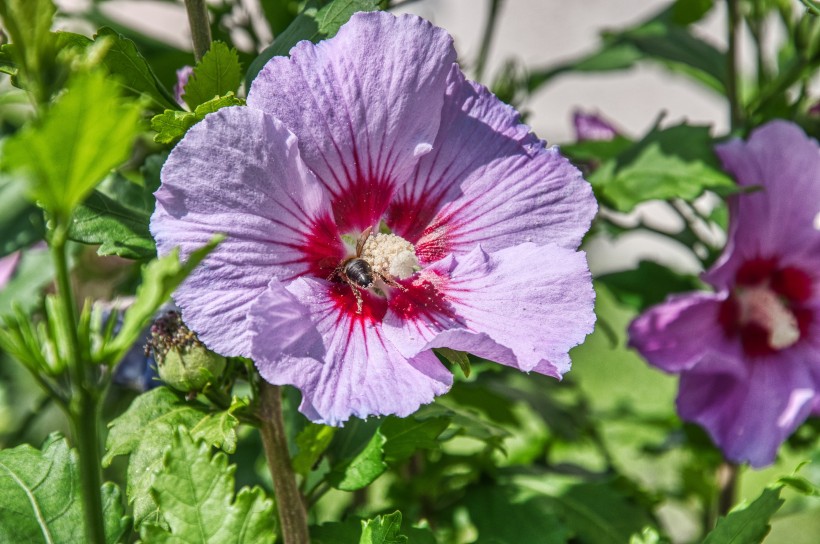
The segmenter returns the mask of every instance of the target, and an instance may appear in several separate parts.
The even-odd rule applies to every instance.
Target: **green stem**
[[[57,292],[62,315],[60,322],[66,329],[63,333],[68,340],[68,366],[73,391],[69,406],[69,416],[71,420],[71,428],[78,451],[80,466],[80,475],[87,542],[94,544],[105,544],[105,539],[101,493],[102,476],[101,469],[98,398],[91,382],[88,362],[83,360],[77,330],[77,312],[72,290],[66,251],[67,233],[66,222],[55,219],[57,225],[52,232],[51,241],[51,250],[56,272]]]
[[[208,12],[205,0],[185,0],[185,4],[188,16],[191,33],[195,59],[198,63],[209,48],[212,40]]]
[[[726,516],[735,503],[737,488],[739,467],[736,464],[724,461],[717,470],[717,476],[719,493],[717,503],[717,512],[718,516]]]
[[[281,388],[260,380],[259,385],[259,416],[261,420],[260,431],[269,468],[273,481],[277,507],[284,544],[309,544],[309,539],[306,510],[303,497],[299,490],[291,463],[282,411]]]
[[[491,0],[490,10],[485,24],[480,51],[476,62],[475,75],[476,81],[482,82],[487,60],[498,17],[498,13],[503,0]]]
[[[730,111],[730,124],[732,131],[736,130],[742,123],[742,114],[740,102],[740,98],[738,74],[738,34],[740,18],[739,15],[738,0],[727,0],[728,18],[727,82],[727,97],[729,101]]]

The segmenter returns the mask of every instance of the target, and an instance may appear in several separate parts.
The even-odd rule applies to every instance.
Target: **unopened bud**
[[[209,350],[198,340],[195,333],[186,327],[177,311],[170,311],[155,321],[151,329],[151,336],[145,351],[152,352],[157,364],[160,379],[170,386],[182,392],[191,392],[200,391],[209,383],[213,381],[223,373],[226,365],[226,358]]]

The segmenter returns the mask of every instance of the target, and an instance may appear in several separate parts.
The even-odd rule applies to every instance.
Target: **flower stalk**
[[[205,0],[185,0],[185,4],[192,38],[195,59],[198,63],[209,48],[212,40],[207,6]]]
[[[488,58],[492,40],[494,35],[499,12],[503,0],[492,0],[486,23],[484,28],[481,46],[476,64],[475,73],[476,81],[482,82],[486,63]]]
[[[105,544],[105,539],[101,493],[102,484],[99,429],[99,408],[98,397],[89,378],[89,368],[82,356],[78,335],[76,309],[73,296],[66,253],[67,231],[64,221],[59,221],[51,235],[51,251],[56,273],[57,291],[62,317],[59,322],[64,329],[62,333],[68,341],[68,369],[71,377],[72,395],[68,407],[68,415],[72,432],[79,457],[84,516],[87,541],[92,544]]]
[[[728,23],[727,32],[728,32],[727,67],[727,76],[726,89],[730,110],[730,126],[733,131],[739,128],[742,122],[742,114],[740,102],[740,94],[738,86],[739,81],[738,66],[738,36],[740,24],[740,20],[739,9],[737,0],[727,0]]]
[[[261,421],[260,430],[267,461],[273,481],[277,507],[284,544],[310,544],[305,504],[296,482],[295,474],[291,465],[282,411],[281,394],[281,387],[270,384],[263,380],[259,380],[259,417]]]

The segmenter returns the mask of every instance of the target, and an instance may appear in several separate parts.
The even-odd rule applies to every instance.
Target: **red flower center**
[[[728,337],[739,337],[745,353],[750,356],[766,355],[791,347],[806,335],[812,316],[811,311],[803,306],[812,295],[812,279],[806,272],[792,266],[780,267],[775,259],[758,258],[747,261],[737,272],[735,287],[731,295],[721,306],[718,320]]]

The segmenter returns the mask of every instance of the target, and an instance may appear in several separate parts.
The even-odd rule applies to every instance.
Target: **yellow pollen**
[[[799,326],[796,317],[784,303],[779,296],[765,286],[748,288],[742,291],[738,297],[740,308],[740,322],[745,324],[752,322],[764,327],[769,333],[768,343],[773,348],[778,350],[788,348],[797,342],[800,337]]]
[[[413,244],[394,234],[387,234],[377,233],[371,235],[367,240],[363,248],[361,257],[371,265],[373,272],[389,278],[406,279],[419,269],[419,265]]]

